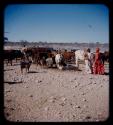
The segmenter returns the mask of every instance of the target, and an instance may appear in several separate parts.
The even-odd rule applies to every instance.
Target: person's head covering
[[[98,48],[96,48],[96,53],[100,51],[100,49]]]

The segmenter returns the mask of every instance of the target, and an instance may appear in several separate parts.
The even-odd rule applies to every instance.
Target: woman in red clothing
[[[99,51],[101,50],[98,48],[96,48],[95,58],[93,66],[93,73],[96,74],[102,74],[100,75],[104,74],[104,64],[102,62],[101,56]]]

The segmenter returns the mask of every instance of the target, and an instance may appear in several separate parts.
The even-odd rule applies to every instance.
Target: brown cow
[[[39,47],[35,47],[33,48],[28,48],[26,52],[27,57],[28,56],[31,56],[34,63],[41,66],[45,66],[46,64],[46,60],[48,57],[48,53],[52,52],[51,51],[49,48]]]
[[[75,57],[75,53],[73,52],[66,52],[66,51],[62,53],[63,56],[66,62],[72,61],[73,60],[74,62]]]

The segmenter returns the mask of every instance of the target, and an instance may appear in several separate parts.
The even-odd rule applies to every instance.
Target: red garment
[[[96,51],[95,58],[93,69],[93,73],[96,74],[104,74],[105,69],[104,71],[104,65],[101,60],[100,55],[100,54],[101,53],[97,52]]]

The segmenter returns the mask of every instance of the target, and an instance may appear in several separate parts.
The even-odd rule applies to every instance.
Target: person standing
[[[96,74],[102,74],[100,75],[104,74],[105,68],[104,70],[104,65],[101,58],[100,49],[98,48],[96,48],[95,58],[93,66],[93,73]]]
[[[85,64],[85,69],[86,73],[91,74],[92,72],[91,57],[90,49],[88,47],[87,51],[86,49],[84,54]]]
[[[26,59],[26,53],[27,47],[24,45],[22,49],[21,50],[21,51]]]

